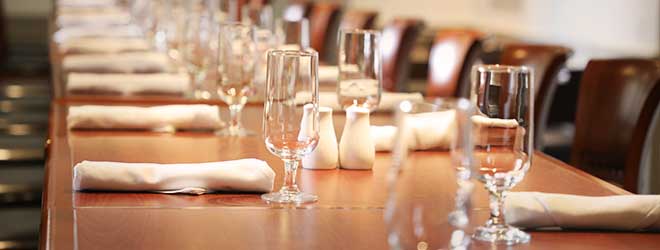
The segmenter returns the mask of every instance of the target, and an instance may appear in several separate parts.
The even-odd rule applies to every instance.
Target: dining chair
[[[571,154],[571,164],[603,179],[621,185],[627,190],[633,192],[637,191],[639,168],[646,138],[654,119],[660,119],[654,116],[660,101],[660,60],[634,59],[613,59],[609,60],[591,60],[586,67],[580,85],[575,125],[576,129]]]
[[[340,22],[339,29],[373,29],[375,21],[379,13],[375,11],[365,10],[357,10],[353,9],[351,10],[346,10],[342,17]]]
[[[396,18],[383,27],[381,41],[381,49],[382,75],[383,79],[382,84],[384,91],[402,91],[409,76],[410,66],[410,54],[416,41],[424,26],[423,20],[412,18]]]
[[[324,61],[328,56],[331,51],[335,51],[330,47],[336,47],[336,34],[338,30],[341,11],[341,5],[327,2],[321,2],[313,5],[309,13],[308,17],[310,24],[310,39],[311,47],[319,53],[319,59]]]
[[[555,91],[559,83],[559,74],[565,67],[566,61],[572,54],[572,50],[565,47],[554,45],[531,44],[519,43],[511,43],[504,46],[500,60],[500,64],[511,65],[527,66],[533,69],[534,75],[534,120],[535,123],[534,128],[535,136],[534,140],[535,148],[540,150],[543,149],[543,136],[546,132],[547,120],[554,97]]]
[[[481,40],[484,34],[479,31],[470,29],[451,29],[447,30],[442,30],[437,32],[429,54],[428,77],[428,81],[426,95],[434,97],[469,97],[471,83],[470,78],[471,66],[480,61],[481,49]]]

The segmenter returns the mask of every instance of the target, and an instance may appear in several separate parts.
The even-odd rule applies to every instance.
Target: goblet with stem
[[[484,183],[489,195],[490,217],[486,224],[476,229],[473,237],[477,240],[509,245],[530,242],[530,235],[515,227],[508,225],[505,220],[504,203],[507,192],[523,179],[531,164],[533,139],[533,108],[532,71],[526,67],[499,65],[478,65],[473,67],[473,85],[476,98],[476,105],[481,114],[472,118],[475,131],[475,160],[473,166],[473,171],[480,181]]]
[[[319,137],[318,92],[318,54],[313,51],[294,51],[274,50],[269,52],[268,57],[266,99],[264,103],[263,124],[263,133],[267,150],[284,160],[284,168],[285,172],[283,186],[279,191],[262,195],[262,199],[268,202],[283,203],[298,203],[315,202],[318,196],[301,192],[296,183],[296,172],[301,158],[312,151],[316,147]]]

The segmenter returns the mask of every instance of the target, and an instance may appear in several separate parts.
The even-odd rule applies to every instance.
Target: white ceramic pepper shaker
[[[349,107],[346,111],[346,121],[341,138],[339,146],[339,161],[341,168],[348,169],[357,169],[366,170],[372,168],[375,158],[375,147],[370,135],[370,126],[369,109],[361,107]]]
[[[332,117],[333,113],[331,108],[327,107],[319,107],[319,121],[320,125],[319,130],[319,140],[316,148],[310,153],[304,156],[302,160],[302,167],[308,169],[335,169],[338,165],[338,145]]]

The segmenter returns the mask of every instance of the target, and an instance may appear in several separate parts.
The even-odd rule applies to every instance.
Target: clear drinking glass
[[[399,104],[396,110],[396,126],[397,130],[392,155],[392,165],[388,173],[389,195],[385,211],[385,216],[388,232],[388,242],[392,250],[415,249],[466,249],[470,241],[470,236],[464,231],[468,225],[468,212],[473,184],[470,179],[473,144],[470,118],[476,111],[468,99],[448,99],[438,99],[433,103],[405,101]]]
[[[318,57],[317,52],[273,50],[268,53],[268,62],[266,100],[264,104],[263,123],[263,133],[267,149],[284,161],[285,172],[283,185],[279,192],[275,192],[262,195],[262,199],[269,202],[284,203],[296,203],[315,202],[318,196],[301,192],[296,184],[296,172],[301,158],[312,151],[316,147],[319,137],[318,92]],[[304,101],[298,103],[298,98]]]
[[[283,38],[283,45],[282,49],[295,50],[307,50],[310,46],[310,37],[309,22],[307,18],[303,18],[299,20],[278,20],[276,27],[276,36]]]
[[[354,29],[356,30],[342,30],[340,34],[338,58],[339,78],[339,83],[337,86],[337,96],[339,104],[345,109],[351,106],[359,106],[374,110],[379,104],[381,96],[382,86],[382,76],[379,41],[380,35],[379,31]]]
[[[189,0],[188,2],[183,42],[181,47],[182,59],[190,76],[193,87],[193,97],[197,99],[210,99],[211,93],[205,84],[208,69],[211,65],[216,54],[217,32],[217,28],[213,21],[212,11],[209,8],[207,0]]]
[[[168,0],[162,2],[164,8],[159,18],[159,22],[162,38],[158,38],[163,40],[166,47],[167,54],[175,61],[179,61],[182,59],[180,49],[184,36],[184,29],[186,17],[186,0]]]
[[[248,97],[254,94],[254,76],[255,64],[258,58],[254,34],[254,27],[236,22],[230,22],[220,24],[219,35],[217,66],[217,90],[219,97],[229,106],[230,116],[229,126],[217,132],[218,135],[229,136],[245,136],[255,134],[241,126],[241,112],[246,102]]]
[[[490,217],[486,224],[476,229],[473,237],[478,240],[509,245],[528,242],[531,235],[507,224],[505,220],[503,206],[507,191],[521,181],[530,167],[533,151],[533,106],[532,73],[530,69],[526,67],[499,65],[478,65],[473,67],[473,83],[476,99],[476,105],[480,114],[472,118],[475,131],[475,159],[473,167],[473,171],[480,181],[484,182],[490,197]]]

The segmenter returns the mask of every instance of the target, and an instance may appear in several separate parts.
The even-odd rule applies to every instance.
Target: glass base
[[[215,132],[216,135],[221,136],[235,136],[240,137],[251,136],[256,135],[256,133],[252,131],[246,129],[242,127],[237,128],[233,128],[227,127],[222,129]]]
[[[264,194],[260,197],[267,202],[280,203],[308,203],[315,202],[319,199],[316,195],[299,192],[295,193],[283,192],[275,192],[271,193]]]
[[[531,240],[531,236],[523,231],[515,227],[504,225],[488,225],[476,228],[473,238],[480,241],[489,242],[499,244],[513,245],[521,243],[527,243]]]

